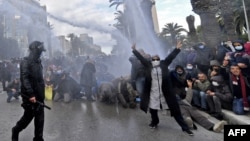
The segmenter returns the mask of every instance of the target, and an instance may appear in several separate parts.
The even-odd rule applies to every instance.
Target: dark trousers
[[[189,130],[189,128],[185,121],[184,120],[182,116],[183,115],[174,115],[174,118],[176,121],[181,127],[183,131]],[[151,121],[152,119],[151,123],[155,125],[157,125],[159,123],[158,110],[152,109],[150,107]]]
[[[20,120],[15,124],[17,125],[13,127],[14,132],[20,133],[18,132],[20,132],[28,126],[34,117],[35,136],[33,140],[34,141],[44,141],[43,138],[44,120],[44,108],[38,105],[26,105],[24,104],[22,105],[24,109],[24,113]]]
[[[6,91],[6,83],[7,81],[6,80],[2,80],[2,83],[3,91]]]
[[[158,110],[152,109],[150,107],[151,120],[151,124],[156,125],[158,125],[159,121],[158,112]]]
[[[7,102],[10,102],[11,98],[14,97],[17,99],[18,99],[18,94],[12,91],[8,91],[7,93],[8,97],[7,98]]]

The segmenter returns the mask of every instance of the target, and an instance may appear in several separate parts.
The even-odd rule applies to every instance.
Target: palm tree
[[[237,0],[233,1],[227,0],[221,0],[219,6],[220,7],[218,12],[217,13],[216,17],[219,24],[223,33],[223,39],[226,40],[234,40],[243,36],[246,35],[246,23],[244,13],[242,6],[242,0]],[[246,7],[250,7],[250,1],[247,1],[246,3],[245,1]],[[249,13],[248,16],[249,18],[250,10],[246,11]]]
[[[113,6],[116,5],[116,11],[118,9],[119,5],[123,4],[124,0],[109,0],[110,3],[112,3],[108,6],[111,7]]]
[[[162,30],[161,34],[160,32],[161,36],[166,37],[168,35],[170,35],[171,39],[172,46],[176,44],[177,38],[179,38],[181,34],[181,32],[189,32],[185,29],[181,27],[183,26],[181,26],[176,23],[167,23]]]
[[[129,26],[127,18],[127,14],[119,10],[120,11],[117,11],[113,14],[115,14],[115,19],[117,22],[118,23],[114,24],[114,28],[115,26],[125,37],[130,38]]]
[[[246,29],[245,24],[245,19],[243,13],[241,13],[235,12],[238,14],[233,18],[235,18],[236,30],[238,36],[242,35],[243,34],[245,29]]]
[[[124,10],[124,11],[119,10],[114,13],[115,15],[115,19],[117,22],[117,23],[113,25],[126,37],[130,40],[130,39],[134,39],[136,34],[135,31],[136,31],[135,28],[133,19],[131,18],[131,14],[132,14],[130,9],[129,8],[131,7],[126,7]]]
[[[71,39],[69,40],[72,41],[73,41],[76,36],[74,33],[71,33],[66,36]]]
[[[244,13],[242,6],[242,0],[236,0],[235,4],[234,2],[235,6],[235,10],[234,8],[235,13],[234,18],[236,27],[236,31],[238,36],[241,36],[247,33],[246,21]],[[245,3],[246,7],[250,7],[250,2],[245,0]],[[249,20],[250,20],[250,12],[249,12],[250,10],[247,10],[248,20]],[[249,23],[250,21],[248,21]]]
[[[122,11],[119,10],[114,13],[115,15],[115,19],[117,22],[118,23],[114,24],[114,28],[115,26],[118,30],[122,31],[124,29],[126,22],[124,14]]]

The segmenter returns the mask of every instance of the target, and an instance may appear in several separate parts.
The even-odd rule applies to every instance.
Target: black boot
[[[35,137],[34,136],[33,141],[44,141],[43,137]]]
[[[12,129],[12,141],[18,141],[19,131],[16,130],[14,126]]]
[[[212,114],[212,116],[219,120],[223,120],[224,116],[223,118],[223,114],[218,112],[219,113],[216,113]]]

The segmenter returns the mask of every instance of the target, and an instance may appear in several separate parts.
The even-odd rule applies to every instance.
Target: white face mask
[[[154,67],[156,67],[160,65],[160,61],[152,61],[153,68]]]
[[[187,66],[186,68],[190,70],[193,69],[193,66]]]
[[[212,81],[212,85],[215,86],[219,86],[219,83],[214,81]]]
[[[59,74],[62,73],[62,70],[57,70],[58,75]]]
[[[236,46],[235,49],[238,50],[242,50],[244,48],[241,46]]]
[[[204,45],[200,45],[199,48],[202,49],[204,48]]]

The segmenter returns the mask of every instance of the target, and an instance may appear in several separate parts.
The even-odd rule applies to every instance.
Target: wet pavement
[[[137,108],[138,109],[125,109],[120,106],[112,105],[107,105],[98,101],[92,102],[88,101],[84,100],[73,101],[67,104],[62,102],[45,101],[47,105],[51,107],[51,110],[45,110],[45,118],[44,137],[45,141],[164,141],[205,141],[223,141],[223,133],[215,133],[204,128],[198,125],[198,130],[193,131],[195,136],[190,136],[184,133],[177,124],[174,119],[169,116],[166,111],[159,112],[160,122],[157,129],[150,129],[148,125],[150,121],[150,113],[146,114]],[[5,102],[7,97],[6,92],[0,92],[0,141],[11,141],[11,129],[19,119],[24,111],[20,106],[22,100],[14,100],[10,103]],[[32,123],[24,130],[19,134],[19,141],[32,141],[34,129],[33,120]]]

